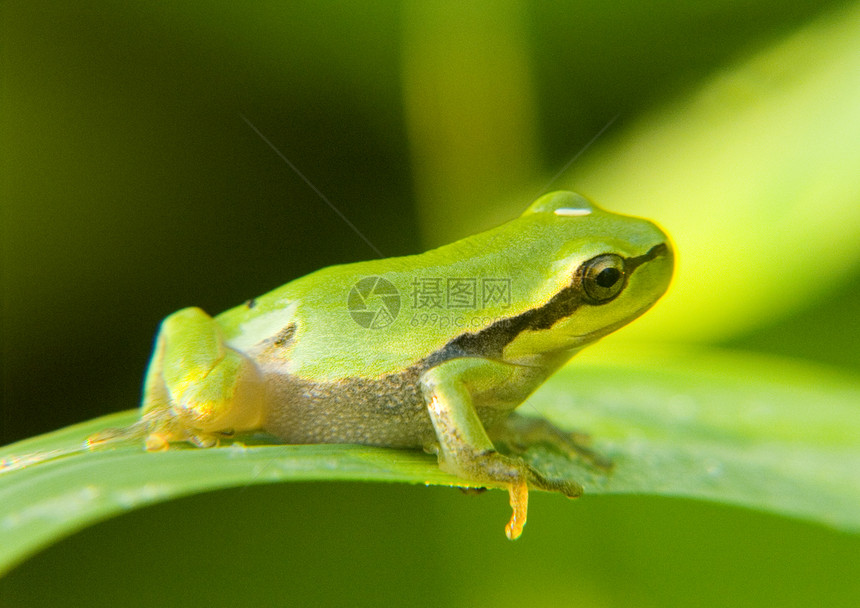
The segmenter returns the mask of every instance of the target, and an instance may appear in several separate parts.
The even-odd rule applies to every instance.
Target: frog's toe
[[[513,541],[520,536],[527,518],[528,496],[529,487],[547,491],[558,492],[569,498],[579,497],[583,492],[582,486],[572,480],[554,479],[548,478],[529,465],[521,462],[521,468],[524,474],[507,484],[512,512],[511,518],[505,528],[506,536]]]
[[[162,433],[155,432],[147,435],[144,441],[144,444],[146,451],[164,451],[168,449],[170,444],[169,438]]]
[[[205,448],[218,447],[220,440],[220,436],[214,434],[202,433],[188,433],[187,440],[199,448]]]
[[[569,479],[551,478],[546,476],[530,466],[528,466],[528,481],[530,486],[536,489],[553,492],[557,492],[562,494],[569,498],[576,498],[581,496],[584,491],[582,486],[578,482]]]

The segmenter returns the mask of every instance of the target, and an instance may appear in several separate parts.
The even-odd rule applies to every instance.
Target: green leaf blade
[[[735,353],[624,350],[614,352],[612,368],[589,354],[559,372],[519,410],[525,415],[542,415],[562,428],[589,432],[598,451],[612,458],[615,467],[609,474],[540,446],[531,446],[524,456],[544,472],[583,482],[587,495],[632,493],[682,497],[726,503],[807,520],[849,532],[860,531],[860,382],[817,367]],[[129,425],[137,416],[131,410],[80,424],[2,448],[0,455],[5,467],[0,474],[0,571],[5,571],[41,548],[95,522],[156,502],[223,488],[295,481],[378,481],[466,486],[470,484],[439,471],[433,456],[414,451],[344,445],[272,446],[259,437],[209,450],[178,447],[161,453],[147,453],[135,442],[92,451],[83,448],[86,437],[107,427]],[[41,461],[27,456],[35,454],[54,456]]]

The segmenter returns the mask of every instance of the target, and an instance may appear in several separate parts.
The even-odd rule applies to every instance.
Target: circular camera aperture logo
[[[400,294],[394,285],[383,277],[375,276],[370,276],[362,279],[353,285],[348,296],[348,307],[351,315],[355,322],[361,326],[370,329],[378,329],[386,327],[392,324],[400,311],[401,301]]]

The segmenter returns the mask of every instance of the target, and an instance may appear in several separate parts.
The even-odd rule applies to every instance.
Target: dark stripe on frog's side
[[[463,334],[452,340],[438,351],[426,358],[426,369],[448,359],[463,356],[484,356],[492,358],[501,358],[503,349],[521,333],[527,330],[531,331],[549,329],[559,319],[572,315],[579,306],[581,298],[578,284],[571,284],[563,289],[544,305],[538,308],[529,310],[514,317],[501,319],[477,332]]]
[[[297,325],[295,322],[291,322],[280,330],[274,335],[265,339],[258,344],[256,348],[263,348],[268,351],[273,346],[279,349],[285,349],[291,346],[297,330]],[[282,356],[283,354],[283,350],[281,350]]]
[[[273,344],[278,347],[285,347],[291,343],[295,335],[297,327],[295,323],[290,323],[271,339]]]
[[[501,358],[503,349],[525,330],[536,331],[550,329],[558,320],[573,315],[581,303],[581,278],[577,272],[569,284],[541,307],[526,311],[517,316],[498,320],[480,331],[462,334],[425,359],[425,370],[448,359],[462,356],[485,356],[493,358]],[[667,252],[667,246],[662,243],[653,247],[643,255],[625,259],[625,283],[639,265]]]

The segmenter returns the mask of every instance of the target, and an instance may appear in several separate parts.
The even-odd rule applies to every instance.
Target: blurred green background
[[[244,122],[245,116],[386,256],[414,253],[516,216],[610,120],[607,132],[551,186],[581,190],[611,210],[655,217],[675,236],[681,258],[675,291],[626,336],[641,341],[691,341],[789,356],[860,372],[859,172],[857,70],[857,4],[830,1],[560,2],[431,3],[189,2],[175,5],[105,0],[70,4],[36,1],[0,4],[0,202],[2,214],[2,444],[134,405],[159,319],[182,306],[197,305],[214,314],[322,266],[376,256]],[[664,498],[590,497],[571,504],[555,496],[535,495],[525,537],[513,545],[500,532],[508,507],[496,492],[472,499],[449,489],[353,484],[296,484],[212,493],[152,507],[103,523],[54,546],[0,581],[3,605],[143,605],[167,602],[464,605],[576,602],[582,606],[645,605],[854,605],[860,592],[860,541],[814,526],[720,506]]]

